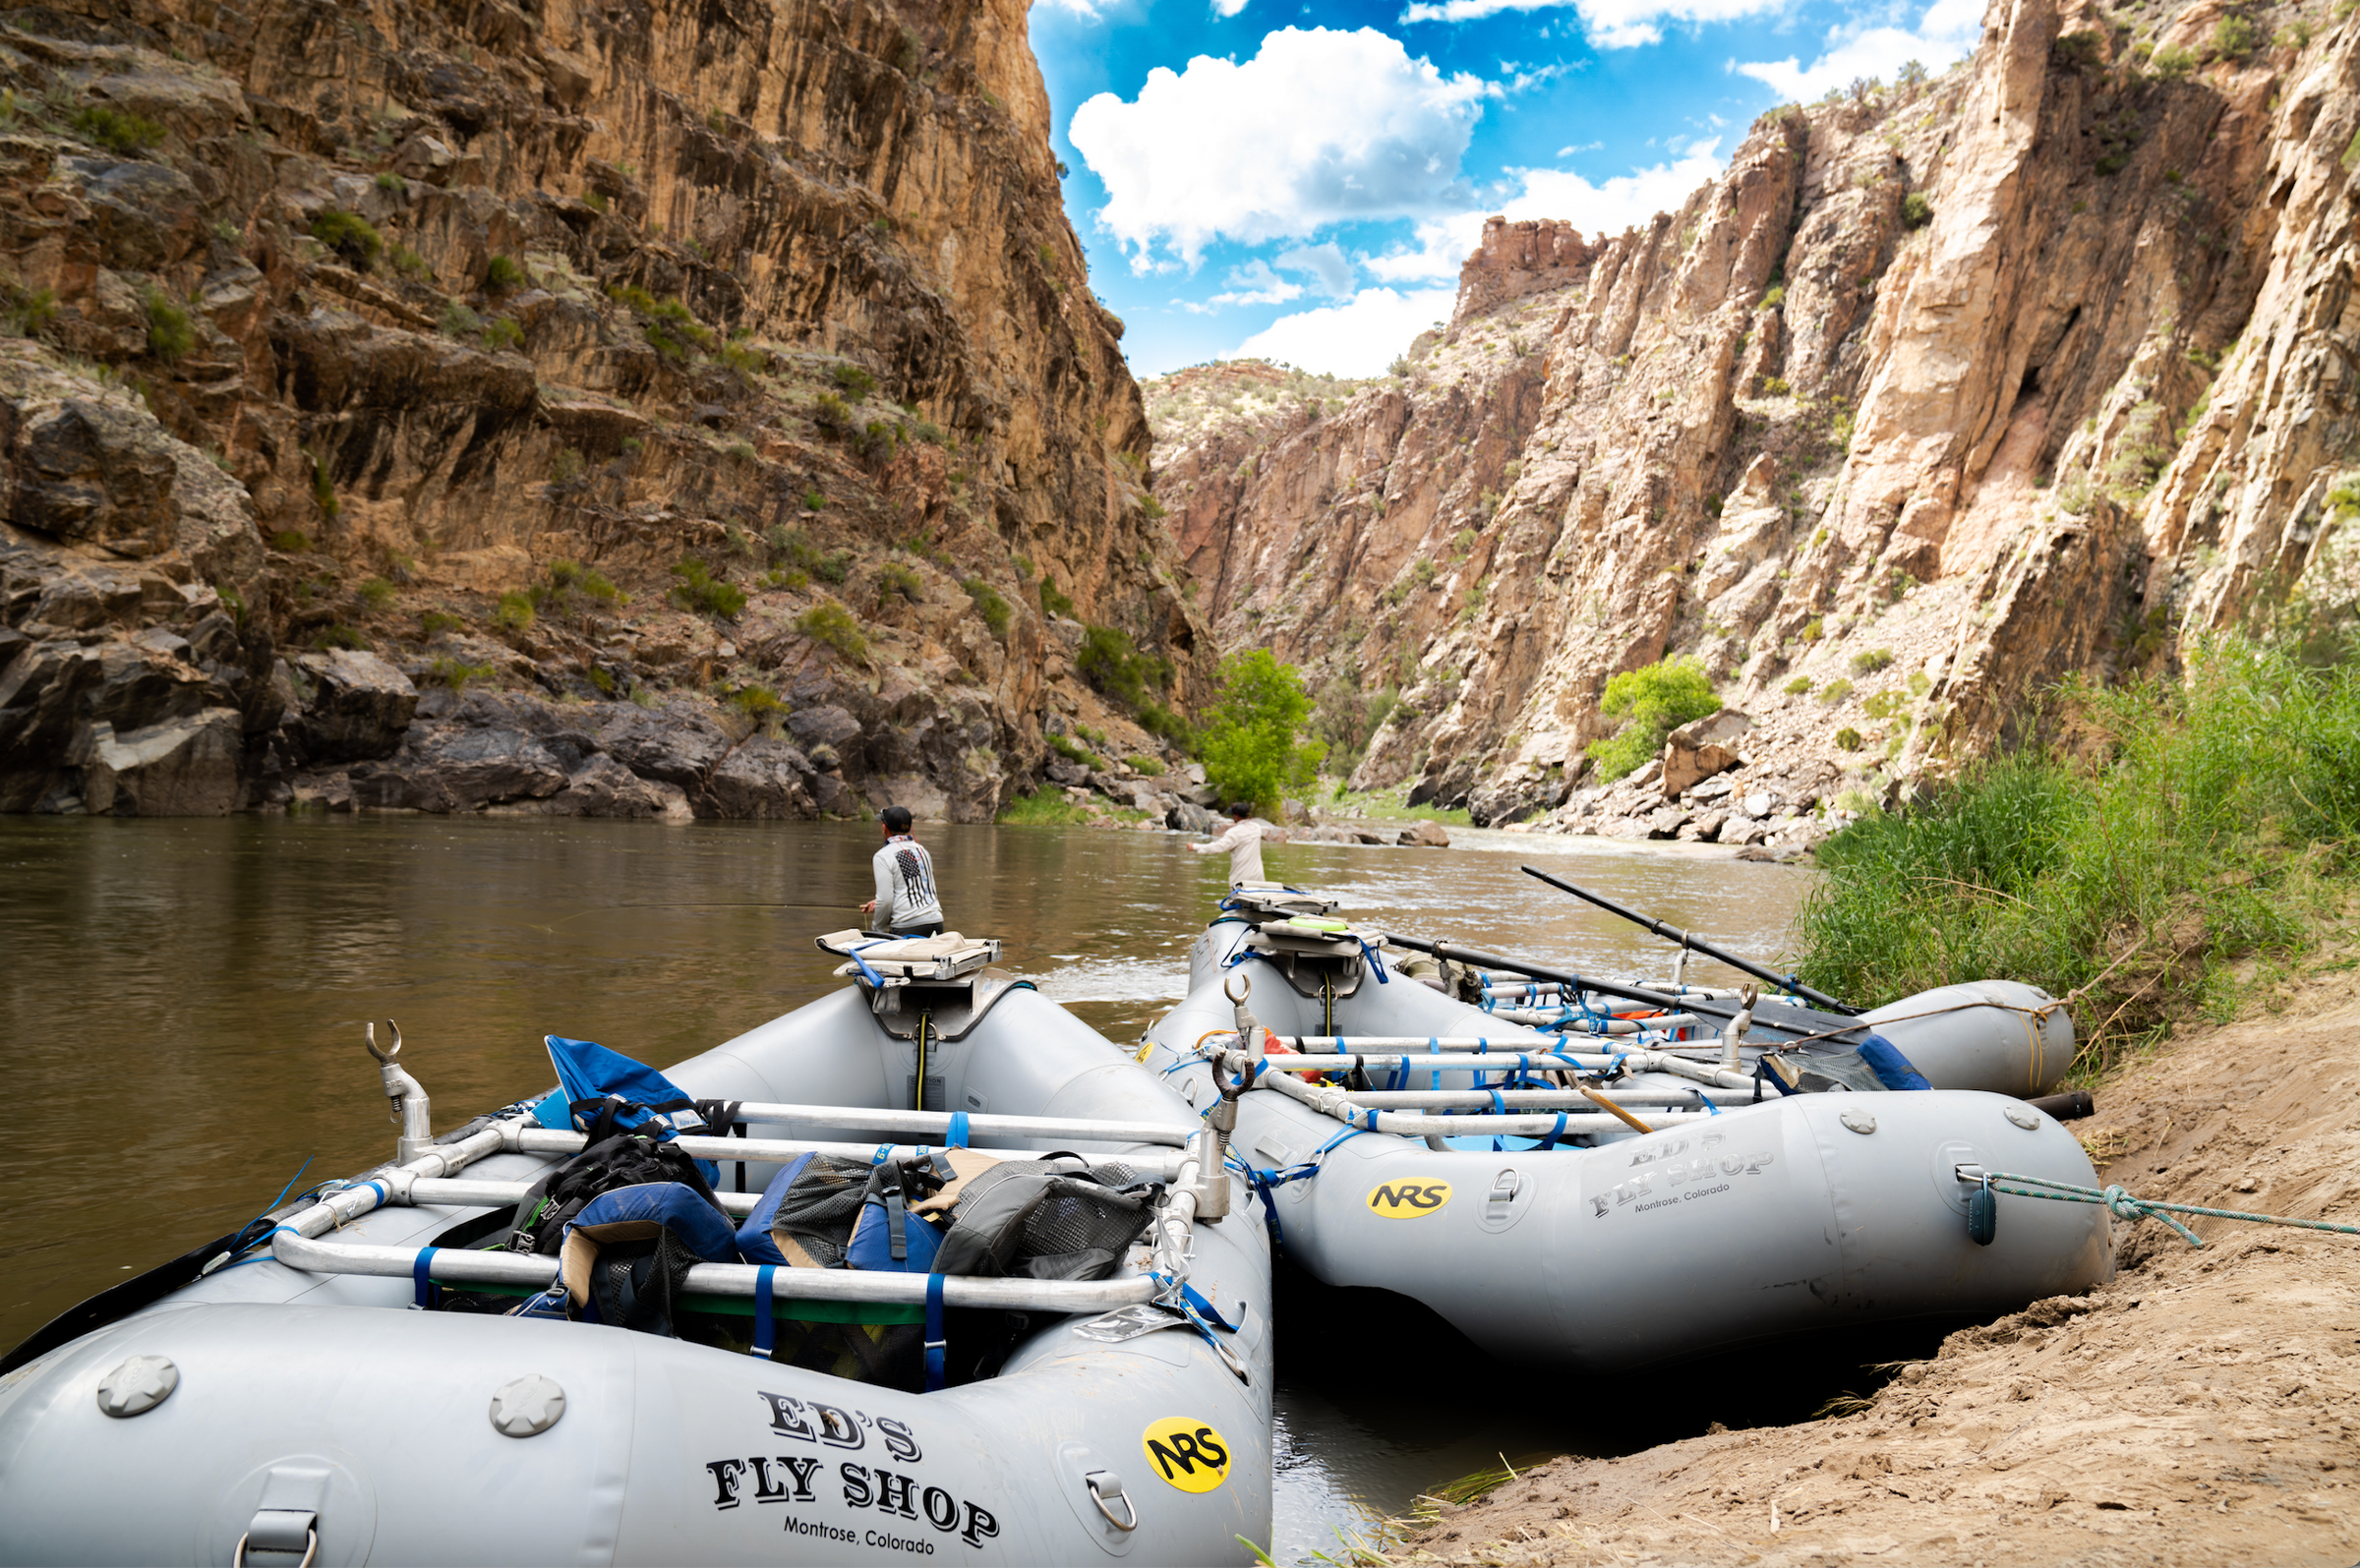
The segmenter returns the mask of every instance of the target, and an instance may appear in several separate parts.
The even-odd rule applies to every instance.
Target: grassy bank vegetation
[[[2076,1074],[2087,1082],[2191,1015],[2221,1016],[2237,1003],[2244,960],[2284,961],[2315,944],[2360,879],[2360,664],[2307,665],[2275,648],[2230,639],[2199,651],[2182,680],[2104,690],[2072,684],[2053,694],[2041,729],[2057,741],[1982,763],[1925,801],[1858,821],[1819,848],[1826,875],[1801,912],[1797,972],[1808,983],[1859,1005],[1881,1004],[1931,986],[1989,977],[2018,978],[2073,998],[2083,1051]]]

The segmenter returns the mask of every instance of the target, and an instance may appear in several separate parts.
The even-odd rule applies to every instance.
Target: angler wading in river
[[[1206,842],[1187,845],[1193,852],[1206,853],[1226,850],[1230,856],[1229,881],[1233,887],[1266,880],[1261,853],[1265,826],[1251,817],[1251,805],[1241,800],[1230,807],[1232,825],[1224,834]]]

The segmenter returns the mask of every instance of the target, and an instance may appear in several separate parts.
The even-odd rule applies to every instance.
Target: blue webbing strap
[[[1439,1090],[1439,1072],[1430,1073],[1429,1090],[1434,1091]],[[1439,1041],[1437,1037],[1429,1037],[1428,1044],[1429,1055],[1439,1054]]]
[[[414,1259],[412,1270],[414,1289],[414,1308],[422,1310],[432,1309],[438,1301],[437,1289],[430,1277],[431,1262],[439,1249],[432,1246],[420,1249]]]
[[[1723,1114],[1713,1100],[1701,1088],[1694,1090],[1699,1100],[1709,1115],[1716,1116]]]
[[[1554,1150],[1565,1128],[1566,1118],[1564,1113],[1561,1112],[1556,1115],[1556,1126],[1540,1142],[1539,1149],[1544,1152]]]
[[[765,1360],[772,1358],[775,1342],[774,1296],[773,1277],[776,1265],[765,1265],[758,1268],[755,1302],[754,1335],[750,1353]]]
[[[927,1276],[924,1333],[924,1392],[940,1392],[945,1386],[946,1346],[944,1324],[944,1274],[932,1273]]]
[[[1386,968],[1378,952],[1378,945],[1364,938],[1356,938],[1362,948],[1369,965],[1374,970],[1381,985],[1389,984]]]
[[[1224,1318],[1208,1299],[1203,1296],[1192,1286],[1182,1283],[1179,1289],[1184,1300],[1214,1326],[1226,1332],[1234,1333],[1243,1325],[1244,1309],[1242,1302],[1239,1320],[1233,1323]]]
[[[970,1132],[970,1114],[964,1111],[951,1114],[946,1149],[964,1149],[968,1147]]]
[[[1500,1089],[1487,1086],[1485,1091],[1489,1093],[1493,1102],[1493,1114],[1504,1116],[1507,1113],[1503,1094]]]

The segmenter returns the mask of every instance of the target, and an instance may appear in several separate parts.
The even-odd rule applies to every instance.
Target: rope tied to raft
[[[2297,1228],[2360,1237],[2360,1226],[2139,1198],[2117,1184],[2100,1189],[2003,1172],[1985,1172],[1981,1184],[1991,1191],[2008,1194],[2063,1201],[2100,1204],[2119,1217],[2131,1221],[2153,1218],[2167,1224],[2191,1246],[2201,1248],[2205,1243],[2174,1215],[2208,1217]]]

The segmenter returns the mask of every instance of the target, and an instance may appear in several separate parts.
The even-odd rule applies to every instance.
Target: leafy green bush
[[[2244,17],[2231,14],[2220,17],[2216,22],[2211,40],[2212,52],[2215,57],[2235,61],[2241,60],[2259,46],[2260,38],[2254,23]]]
[[[270,538],[270,545],[273,550],[289,553],[308,552],[312,547],[312,542],[308,536],[297,530],[281,530],[273,533]]]
[[[378,190],[398,197],[406,197],[408,190],[407,183],[403,176],[393,170],[384,170],[377,174],[374,182]]]
[[[372,645],[366,636],[355,628],[341,624],[333,624],[317,633],[312,640],[312,645],[320,650],[342,649],[357,651],[368,651]]]
[[[1090,813],[1067,798],[1058,787],[1045,784],[1033,792],[1013,794],[994,820],[1001,825],[1024,826],[1072,826],[1088,820]]]
[[[1042,610],[1046,615],[1072,617],[1075,610],[1074,601],[1057,588],[1053,578],[1044,573],[1039,582],[1039,599]]]
[[[1819,700],[1824,704],[1832,707],[1840,704],[1849,698],[1854,688],[1853,682],[1846,678],[1839,678],[1822,688],[1819,694]]]
[[[462,629],[464,622],[460,617],[442,610],[427,610],[420,613],[421,636],[430,638]]]
[[[710,351],[718,340],[716,332],[705,326],[679,298],[659,299],[636,285],[619,285],[609,288],[609,296],[629,309],[639,320],[644,340],[664,359],[676,365],[685,365],[699,351]]]
[[[455,693],[462,691],[470,680],[491,678],[496,672],[495,667],[488,665],[475,665],[447,656],[442,656],[431,662],[428,667],[430,676]]]
[[[858,404],[873,392],[877,384],[875,377],[861,367],[848,363],[840,363],[832,368],[831,377],[833,383],[845,393],[851,403]]]
[[[758,683],[747,683],[735,688],[725,697],[728,704],[748,718],[758,721],[786,713],[787,705],[772,688]]]
[[[310,231],[313,238],[341,256],[358,269],[369,270],[383,251],[384,241],[378,230],[359,215],[346,210],[330,208],[322,212],[311,222]]]
[[[2100,1070],[2194,1007],[2224,1001],[2235,982],[2227,966],[2245,955],[2301,951],[2319,935],[2318,918],[2349,898],[2360,836],[2360,663],[2310,668],[2275,649],[2230,639],[2197,650],[2183,681],[2107,689],[2069,685],[2056,700],[2082,720],[2078,732],[2111,737],[2107,751],[2086,765],[2037,748],[1976,766],[1945,792],[1894,815],[1872,814],[1823,844],[1817,854],[1826,871],[1800,914],[1798,971],[1806,982],[1864,1006],[1952,982],[2002,974],[2063,995],[2080,989],[2084,1074]]]
[[[886,595],[898,593],[911,603],[917,603],[924,597],[922,580],[914,570],[898,562],[889,561],[880,567],[879,578],[880,598]]]
[[[1313,707],[1295,666],[1278,663],[1268,650],[1258,649],[1225,658],[1219,668],[1220,693],[1210,715],[1201,740],[1208,781],[1224,798],[1248,800],[1270,814],[1276,811],[1284,788],[1305,786],[1314,780],[1328,749],[1323,742],[1302,740],[1300,731]]]
[[[531,597],[524,591],[509,591],[500,595],[494,614],[494,623],[499,628],[514,632],[521,632],[530,629],[536,618]]]
[[[162,142],[166,134],[165,126],[132,112],[103,105],[88,105],[78,111],[70,122],[72,129],[87,140],[123,157],[140,157]]]
[[[1128,633],[1104,626],[1087,626],[1075,659],[1076,672],[1093,689],[1135,710],[1153,700],[1168,687],[1175,673],[1168,659],[1136,650]]]
[[[391,604],[396,595],[396,590],[391,582],[382,577],[371,577],[360,584],[356,592],[363,605],[370,610],[382,610]]]
[[[1161,760],[1147,755],[1134,755],[1125,759],[1129,766],[1145,777],[1160,777],[1167,771],[1165,765]]]
[[[1863,738],[1858,727],[1846,726],[1837,731],[1833,738],[1839,749],[1849,752],[1858,751],[1863,743]]]
[[[495,352],[519,348],[525,339],[522,325],[512,318],[502,317],[493,319],[484,325],[479,341],[486,348]]]
[[[811,544],[801,529],[775,528],[764,538],[775,558],[783,559],[795,568],[835,585],[842,585],[849,576],[852,564],[851,552],[843,551],[824,552]]]
[[[828,601],[813,606],[801,613],[795,622],[796,628],[805,636],[855,660],[865,659],[867,644],[853,616],[842,605]]]
[[[1602,782],[1617,780],[1637,770],[1661,750],[1665,736],[1680,726],[1718,712],[1723,704],[1699,663],[1695,659],[1675,657],[1609,678],[1600,708],[1604,717],[1625,721],[1615,733],[1588,746]]]
[[[701,560],[689,556],[675,565],[673,575],[680,580],[671,588],[669,597],[676,605],[699,613],[733,619],[742,612],[747,598],[742,589],[713,575]]]
[[[6,304],[0,311],[0,323],[10,335],[29,338],[37,337],[53,323],[58,314],[57,298],[53,288],[27,290],[9,283],[5,286]]]
[[[1901,204],[1900,214],[1905,229],[1914,230],[1924,227],[1930,221],[1932,214],[1930,204],[1922,193],[1914,191],[1905,196]]]
[[[550,562],[547,582],[530,588],[529,596],[535,611],[580,619],[598,606],[615,607],[628,601],[620,589],[602,572],[563,557]]]
[[[2194,69],[2198,62],[2194,54],[2178,45],[2155,51],[2150,63],[2154,74],[2168,81],[2175,81],[2185,77]]]
[[[1144,730],[1164,740],[1184,754],[1195,755],[1200,747],[1200,736],[1182,716],[1160,703],[1150,701],[1142,705],[1135,715],[1135,721]]]
[[[168,364],[177,361],[196,347],[197,335],[188,312],[161,288],[151,285],[146,290],[145,307],[149,354]]]
[[[1767,289],[1758,304],[1758,309],[1771,310],[1780,308],[1783,304],[1786,292],[1782,282],[1771,286]]]
[[[508,256],[496,255],[489,260],[484,286],[493,291],[507,291],[523,285],[527,280],[524,268]]]
[[[971,597],[976,610],[994,636],[1004,640],[1013,617],[1013,608],[994,586],[979,577],[967,579],[962,585]]]
[[[1809,676],[1798,675],[1785,684],[1783,689],[1787,695],[1800,697],[1809,695],[1814,683]]]
[[[1855,674],[1863,675],[1874,673],[1890,666],[1895,660],[1891,650],[1879,649],[1856,654],[1851,659],[1850,666]]]
[[[1045,742],[1049,749],[1065,759],[1095,771],[1103,771],[1108,767],[1105,759],[1064,735],[1050,734],[1045,737]]]

